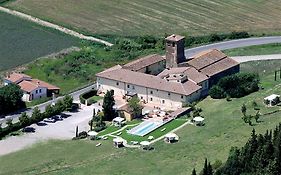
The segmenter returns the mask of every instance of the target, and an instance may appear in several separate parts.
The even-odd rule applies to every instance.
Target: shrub
[[[247,95],[251,93],[259,90],[259,85],[258,87],[259,82],[259,78],[257,74],[247,73],[238,73],[233,75],[227,76],[223,78],[218,81],[217,85],[215,85],[210,89],[209,93],[211,97],[217,99],[224,98],[228,96],[231,98],[239,98]]]

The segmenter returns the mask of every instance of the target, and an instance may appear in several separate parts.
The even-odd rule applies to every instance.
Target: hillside
[[[275,0],[202,0],[198,1],[190,0],[160,0],[156,1],[152,0],[106,0],[55,0],[16,0],[6,4],[9,8],[13,8],[41,18],[79,30],[97,34],[132,35],[143,35],[147,34],[158,35],[162,35],[166,33],[188,33],[194,35],[199,35],[216,32],[228,32],[236,30],[243,30],[255,33],[274,33],[279,32],[281,25],[280,19],[281,17],[281,0]]]

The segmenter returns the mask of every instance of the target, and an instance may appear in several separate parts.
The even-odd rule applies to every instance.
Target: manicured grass
[[[172,121],[158,128],[145,136],[141,137],[141,136],[132,135],[127,133],[126,129],[130,129],[136,126],[129,127],[122,131],[122,134],[120,136],[128,141],[128,142],[133,141],[141,141],[148,140],[146,139],[150,136],[153,136],[154,138],[155,139],[166,134],[172,130],[180,126],[186,122],[186,120],[179,119],[173,120]],[[164,128],[166,128],[166,130],[164,131],[160,131]]]
[[[202,168],[206,157],[212,162],[216,160],[225,161],[228,155],[229,149],[233,146],[240,146],[244,145],[250,135],[253,128],[259,133],[263,133],[268,129],[273,129],[281,120],[279,113],[260,117],[262,122],[258,123],[253,122],[253,126],[244,123],[240,109],[243,103],[247,104],[248,114],[255,114],[251,105],[253,100],[257,102],[261,109],[261,113],[263,114],[269,111],[273,111],[281,107],[265,107],[262,101],[264,97],[273,93],[281,94],[280,84],[281,80],[275,81],[272,72],[276,64],[280,65],[281,61],[275,62],[266,61],[258,64],[254,62],[246,63],[242,64],[241,71],[259,70],[261,63],[265,69],[267,66],[266,72],[261,72],[261,80],[265,89],[242,98],[234,99],[228,103],[225,99],[217,100],[206,98],[197,104],[203,110],[202,114],[205,118],[206,125],[202,127],[198,127],[187,125],[175,133],[180,137],[179,142],[174,144],[167,144],[162,141],[155,143],[153,151],[143,151],[139,149],[117,149],[113,147],[111,140],[85,141],[52,141],[39,144],[32,147],[15,153],[0,157],[0,174],[94,174],[132,174],[136,175],[149,174],[179,174],[181,175],[190,174],[194,166],[199,172]],[[94,147],[97,142],[103,143],[100,147]]]
[[[281,54],[281,44],[279,43],[275,43],[273,44],[269,44],[253,46],[244,47],[240,48],[224,50],[223,52],[230,56],[244,56],[259,55],[276,54]]]
[[[163,35],[166,33],[181,33],[185,32],[191,35],[215,32],[227,32],[237,30],[241,30],[252,31],[257,33],[272,32],[279,32],[281,26],[280,22],[281,12],[281,2],[274,0],[261,1],[259,0],[234,0],[236,1],[222,0],[197,1],[191,0],[176,0],[172,1],[166,0],[160,0],[156,1],[150,0],[106,0],[82,0],[78,1],[72,0],[61,0],[57,1],[49,0],[20,0],[10,2],[7,6],[27,13],[62,25],[96,34],[102,34],[125,35],[135,36],[148,34],[155,35]]]
[[[0,13],[0,43],[1,47],[0,52],[0,72],[7,69],[13,68],[20,65],[28,63],[38,58],[61,50],[68,47],[75,46],[79,45],[79,40],[70,36],[64,34],[60,32],[43,27],[17,17],[1,12]]]

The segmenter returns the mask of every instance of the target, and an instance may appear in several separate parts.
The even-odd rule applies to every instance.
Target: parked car
[[[62,121],[63,119],[64,118],[60,115],[56,115],[52,117],[51,118],[57,121]]]
[[[34,133],[35,132],[35,128],[31,127],[26,127],[22,129],[22,132],[33,132]]]
[[[55,123],[57,121],[55,119],[51,118],[46,118],[42,121],[50,123]]]

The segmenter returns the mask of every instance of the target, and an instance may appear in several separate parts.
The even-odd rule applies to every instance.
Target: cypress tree
[[[196,172],[195,167],[192,172],[192,175],[196,175]]]

